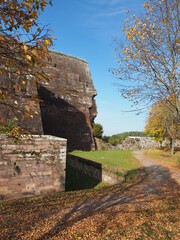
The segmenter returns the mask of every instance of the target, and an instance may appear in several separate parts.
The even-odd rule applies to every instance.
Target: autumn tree
[[[146,109],[156,102],[159,101],[167,102],[167,105],[180,123],[180,107],[179,103],[180,85],[180,54],[179,50],[180,42],[180,0],[150,0],[144,3],[144,15],[137,17],[134,15],[128,18],[124,27],[123,30],[125,37],[124,44],[122,44],[120,40],[116,40],[115,57],[117,60],[118,68],[113,70],[113,72],[120,81],[118,85],[121,91],[123,97],[130,99],[134,104],[136,110],[140,111]]]
[[[34,114],[37,114],[37,106],[38,100],[36,96],[32,96],[33,100],[30,105],[26,104],[22,106],[21,101],[25,94],[29,83],[36,85],[49,79],[48,75],[44,72],[43,68],[45,65],[44,60],[45,58],[50,59],[48,52],[48,48],[52,45],[52,33],[48,26],[41,27],[38,21],[40,14],[44,11],[44,7],[48,4],[52,5],[51,0],[1,0],[0,7],[0,107],[1,119],[0,117],[1,125],[4,127],[7,121],[7,116],[3,116],[2,111],[3,106],[9,113],[5,114],[10,116],[16,111],[16,117],[11,121],[17,121],[21,119],[33,118]]]
[[[155,140],[160,142],[161,144],[164,139],[169,139],[170,141],[171,155],[175,154],[174,153],[175,140],[180,137],[179,136],[179,125],[174,113],[173,113],[171,108],[167,105],[170,103],[160,101],[154,104],[153,104],[150,110],[149,115],[145,128],[145,132],[148,136],[156,138],[155,139]]]

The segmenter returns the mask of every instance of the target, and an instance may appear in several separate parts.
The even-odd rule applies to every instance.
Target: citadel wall
[[[4,135],[0,135],[0,199],[4,199],[24,197],[50,193],[60,192],[65,190],[65,179],[66,157],[66,147],[67,141],[64,139],[51,136],[41,136],[34,135],[28,140],[24,139],[16,143],[11,139]]]

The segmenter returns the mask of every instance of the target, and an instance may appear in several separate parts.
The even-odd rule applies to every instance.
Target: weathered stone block
[[[12,140],[4,136],[6,135],[0,135],[0,146],[4,145],[5,141],[8,146],[8,154],[0,147],[0,153],[1,159],[5,156],[6,160],[0,160],[0,199],[15,198],[25,196],[30,196],[43,193],[43,194],[51,192],[64,191],[65,189],[64,185],[65,177],[66,153],[66,139],[59,138],[55,137],[45,136],[34,136],[31,140],[31,144],[28,146],[26,141],[20,141],[17,146]],[[59,182],[56,184],[56,179],[59,179]],[[44,147],[44,142],[46,143]],[[12,149],[9,147],[12,146]]]

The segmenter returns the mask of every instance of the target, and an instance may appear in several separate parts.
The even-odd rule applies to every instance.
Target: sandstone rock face
[[[23,128],[27,129],[30,133],[39,134],[51,135],[68,139],[67,140],[68,146],[68,151],[79,149],[82,150],[91,150],[95,148],[95,144],[93,136],[92,124],[97,113],[96,107],[96,103],[94,99],[97,93],[94,87],[88,64],[86,61],[59,53],[51,52],[52,61],[47,62],[45,70],[52,80],[48,83],[42,83],[37,93],[37,88],[29,80],[25,89],[24,88],[20,97],[12,96],[13,101],[17,101],[19,106],[28,105],[33,104],[32,96],[38,95],[42,101],[38,110],[39,114],[34,116],[34,118],[30,118],[25,121],[23,119],[20,123]],[[3,76],[0,80],[0,87],[8,84],[7,89],[11,89],[13,86],[15,81],[12,76]],[[7,106],[0,104],[0,115],[6,119],[10,118],[10,114],[7,110]],[[13,117],[17,116],[18,118],[16,110],[12,109]]]
[[[13,120],[16,116],[19,120],[19,123],[21,127],[27,130],[31,133],[36,134],[43,134],[43,130],[41,117],[40,110],[40,106],[36,104],[34,99],[38,97],[37,86],[27,79],[27,84],[18,93],[18,94],[14,92],[14,87],[17,86],[18,78],[9,73],[9,74],[0,75],[0,92],[3,88],[3,90],[8,92],[8,98],[4,101],[0,101],[0,125],[2,120],[7,123],[8,120]],[[17,108],[21,110],[25,109],[25,106],[33,106],[36,105],[38,114],[33,116],[33,118],[30,117],[25,119],[22,116],[22,114],[17,112]],[[14,102],[17,102],[17,105],[14,104]]]
[[[72,57],[63,54],[51,52],[52,61],[46,66],[46,72],[51,75],[52,80],[48,83],[42,85],[38,90],[39,97],[43,100],[40,105],[43,128],[44,134],[47,134],[65,138],[67,139],[68,147],[68,151],[79,149],[82,150],[90,150],[95,148],[95,144],[93,136],[92,124],[97,113],[96,104],[94,98],[97,94],[95,89],[93,83],[89,68],[88,63],[83,60]]]

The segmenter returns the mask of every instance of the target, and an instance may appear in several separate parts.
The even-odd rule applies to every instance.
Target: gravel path
[[[135,158],[139,160],[144,167],[149,168],[149,178],[153,180],[153,181],[157,181],[159,183],[164,182],[162,183],[167,183],[173,179],[179,184],[180,184],[180,171],[172,167],[166,167],[162,165],[154,160],[152,160],[146,156],[144,155],[143,151],[134,151],[134,154]]]

